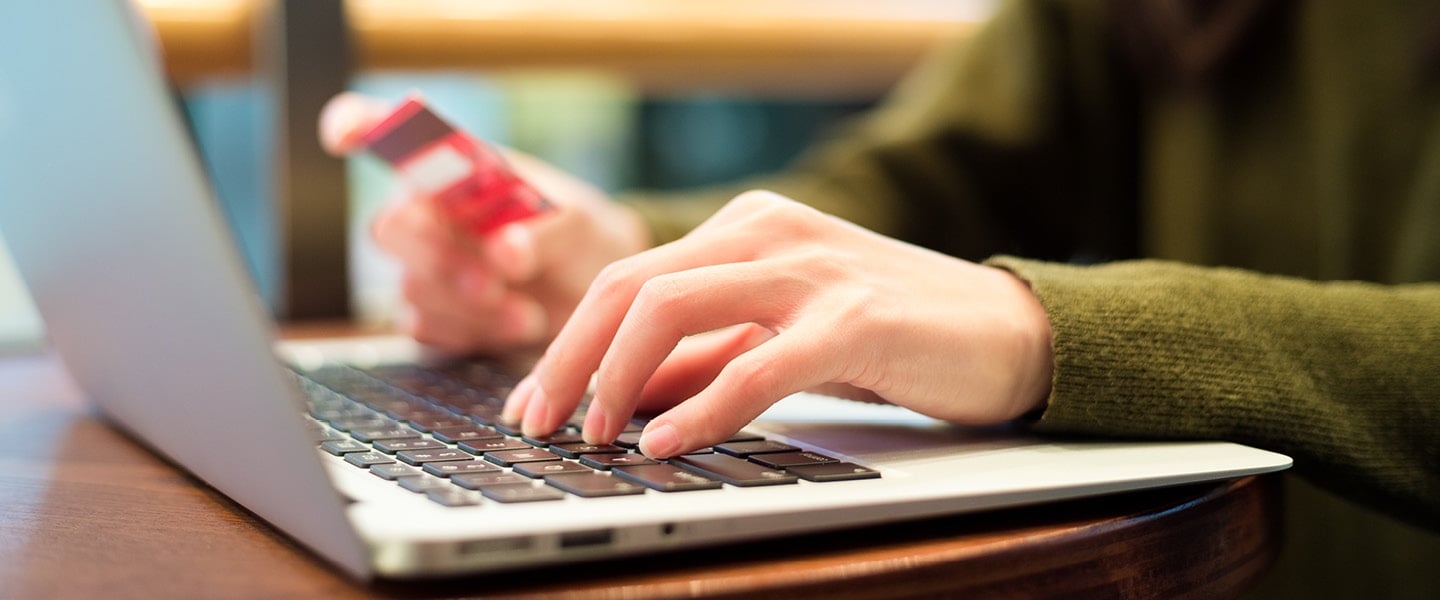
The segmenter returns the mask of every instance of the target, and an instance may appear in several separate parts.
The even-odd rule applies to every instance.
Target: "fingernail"
[[[532,392],[535,385],[535,379],[533,375],[528,375],[517,384],[506,399],[501,414],[501,419],[506,422],[511,423],[519,422],[523,415],[523,411],[528,405],[528,399]]]
[[[672,456],[680,449],[680,439],[676,429],[671,423],[663,423],[658,426],[647,427],[641,438],[640,443],[642,452],[647,456],[654,458],[667,458]]]
[[[603,410],[596,406],[592,400],[591,407],[587,413],[582,429],[582,434],[586,442],[590,444],[603,444],[608,443],[613,440],[608,438],[607,419]]]
[[[528,436],[537,436],[551,433],[540,424],[546,421],[548,416],[548,400],[542,387],[537,384],[526,407],[522,430]]]

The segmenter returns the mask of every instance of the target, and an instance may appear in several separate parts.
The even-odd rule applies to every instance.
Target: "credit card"
[[[477,235],[485,235],[506,224],[535,216],[553,209],[553,205],[512,170],[501,154],[492,147],[453,126],[435,113],[419,98],[411,97],[361,138],[369,152],[388,163],[407,184],[435,199],[442,212],[460,228]]]

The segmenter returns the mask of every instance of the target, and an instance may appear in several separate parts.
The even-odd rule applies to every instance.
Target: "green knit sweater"
[[[1135,437],[1225,439],[1277,450],[1296,458],[1295,471],[1329,489],[1430,529],[1440,530],[1440,284],[1440,255],[1440,65],[1424,62],[1425,16],[1411,3],[1386,0],[1362,3],[1296,2],[1263,25],[1217,75],[1203,84],[1141,78],[1116,42],[1102,2],[1031,0],[1006,4],[976,36],[925,65],[871,118],[805,157],[792,171],[750,185],[767,187],[883,233],[966,258],[989,259],[1030,282],[1053,320],[1056,358],[1053,393],[1035,427],[1041,431]],[[716,210],[736,189],[634,200],[661,241],[678,237]]]

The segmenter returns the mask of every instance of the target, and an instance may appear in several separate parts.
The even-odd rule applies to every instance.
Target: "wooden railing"
[[[414,69],[447,68],[502,69],[552,66],[601,68],[623,74],[648,90],[664,93],[707,87],[772,95],[874,95],[883,91],[937,42],[966,34],[985,13],[988,0],[942,2],[931,0],[724,0],[349,0],[345,3],[358,69]],[[166,48],[168,71],[181,82],[218,75],[247,73],[254,68],[252,27],[259,0],[139,0]]]

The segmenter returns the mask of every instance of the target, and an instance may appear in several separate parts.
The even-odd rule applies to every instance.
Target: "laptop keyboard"
[[[636,449],[645,420],[633,419],[613,444],[588,444],[580,437],[584,406],[561,429],[545,436],[529,437],[500,419],[501,407],[514,382],[488,362],[466,362],[443,366],[392,365],[363,369],[343,365],[295,372],[308,401],[308,424],[320,449],[372,474],[446,506],[471,506],[487,502],[511,503],[564,500],[568,495],[586,498],[712,490],[727,486],[748,487],[879,478],[879,471],[743,431],[723,443],[664,461],[651,460]]]

